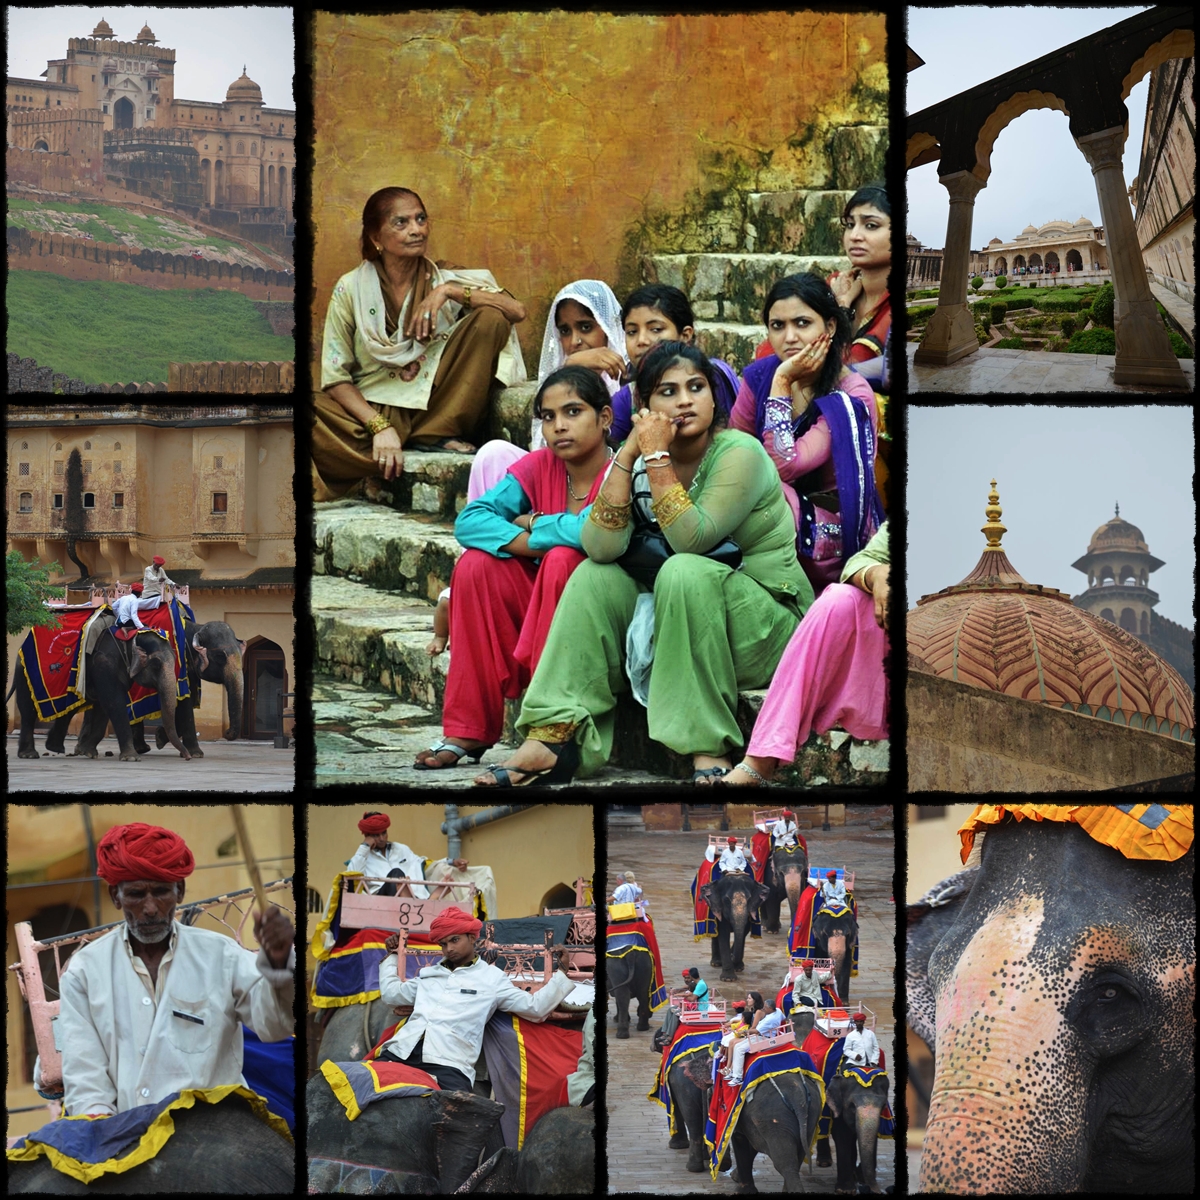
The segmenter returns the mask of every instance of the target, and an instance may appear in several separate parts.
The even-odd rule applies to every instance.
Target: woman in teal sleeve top
[[[504,698],[515,698],[524,690],[539,660],[555,608],[572,572],[584,559],[580,532],[611,455],[604,438],[613,417],[608,392],[597,374],[585,367],[566,366],[546,377],[534,401],[547,445],[514,463],[502,481],[465,507],[455,523],[455,535],[466,548],[451,576],[450,619],[450,660],[443,710],[443,739],[418,755],[414,765],[417,769],[440,769],[457,765],[465,755],[476,762],[501,736]]]

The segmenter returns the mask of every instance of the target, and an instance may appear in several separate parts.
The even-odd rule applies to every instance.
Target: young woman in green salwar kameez
[[[715,427],[714,378],[708,359],[693,346],[665,341],[648,353],[638,369],[637,392],[647,406],[634,413],[631,434],[616,455],[580,537],[588,559],[576,569],[561,597],[540,663],[527,690],[517,724],[526,739],[507,761],[475,779],[478,786],[518,786],[595,774],[611,753],[616,697],[628,687],[625,672],[627,635],[640,594],[650,592],[616,562],[629,547],[636,504],[645,520],[656,521],[673,552],[658,572],[653,585],[654,638],[647,702],[649,735],[678,753],[692,756],[695,781],[706,783],[730,770],[730,753],[744,742],[736,720],[738,690],[765,687],[814,593],[795,554],[794,522],[773,464],[759,440],[738,431]],[[743,560],[737,571],[705,554],[729,538],[738,544]]]

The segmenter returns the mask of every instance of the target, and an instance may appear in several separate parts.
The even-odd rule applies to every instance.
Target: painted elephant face
[[[985,836],[978,875],[955,922],[928,959],[928,982],[933,995],[936,1066],[919,1189],[960,1193],[1117,1190],[1153,1193],[1194,1190],[1194,1148],[1190,1136],[1194,1107],[1195,904],[1192,892],[1193,850],[1174,863],[1131,860],[1096,842],[1076,825],[1026,822],[998,825]]]
[[[765,885],[759,884],[751,875],[724,875],[719,880],[704,885],[700,890],[701,896],[710,907],[719,920],[740,924],[749,921],[751,915],[771,893]]]

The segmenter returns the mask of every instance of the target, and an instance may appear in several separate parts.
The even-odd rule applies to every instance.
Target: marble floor
[[[1187,393],[1176,389],[1152,388],[1141,385],[1118,385],[1112,382],[1116,356],[1024,351],[1013,349],[984,348],[949,366],[915,365],[913,361],[917,345],[908,343],[909,395],[925,392],[948,392],[962,394],[1038,394],[1048,392],[1110,392],[1130,394],[1154,393],[1181,396]],[[1189,392],[1195,390],[1195,361],[1180,359]]]

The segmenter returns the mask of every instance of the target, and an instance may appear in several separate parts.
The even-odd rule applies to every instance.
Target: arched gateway
[[[1169,59],[1194,57],[1193,9],[1157,6],[908,117],[906,168],[937,161],[939,180],[951,195],[939,303],[915,355],[915,362],[946,366],[979,349],[966,296],[974,199],[989,179],[991,150],[1003,128],[1025,112],[1037,108],[1053,108],[1068,115],[1071,133],[1094,174],[1115,292],[1116,383],[1187,388],[1187,381],[1171,348],[1148,285],[1121,166],[1128,116],[1125,99],[1145,75]]]

